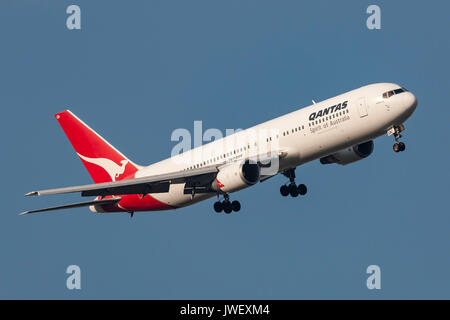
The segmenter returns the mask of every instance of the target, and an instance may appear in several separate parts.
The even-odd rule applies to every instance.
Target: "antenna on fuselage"
[[[315,104],[316,104],[315,100],[312,100],[312,103]]]

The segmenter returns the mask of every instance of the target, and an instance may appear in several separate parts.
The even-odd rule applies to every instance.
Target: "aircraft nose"
[[[416,96],[412,93],[411,92],[407,92],[404,97],[405,106],[410,113],[414,112],[417,106],[418,102]]]

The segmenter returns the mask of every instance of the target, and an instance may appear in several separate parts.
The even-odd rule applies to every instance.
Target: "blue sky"
[[[2,164],[2,208],[0,216],[0,298],[91,298],[210,299],[393,298],[449,298],[450,280],[448,182],[449,57],[448,22],[449,3],[445,1],[422,2],[416,1],[157,1],[44,1],[6,0],[0,2],[0,87]],[[128,215],[96,215],[84,208],[22,217],[17,215],[21,211],[80,200],[77,195],[24,199],[23,193],[36,189],[84,184],[92,182],[52,115],[68,107],[132,160],[145,165],[168,157],[175,143],[169,140],[174,128],[193,129],[193,120],[203,120],[203,128],[245,128],[335,95],[372,82],[396,82],[415,92],[420,104],[407,124],[404,139],[408,151],[394,155],[392,136],[376,139],[374,155],[350,166],[322,166],[317,160],[297,169],[298,181],[308,185],[309,195],[297,199],[280,197],[279,188],[287,179],[280,176],[231,196],[242,203],[241,212],[227,216],[213,213],[212,200],[174,212],[137,213],[132,220]],[[66,7],[72,3],[82,7],[82,31],[69,31],[66,27]],[[73,264],[81,266],[83,290],[66,290],[66,266]],[[366,28],[366,7],[377,3],[382,9],[382,30],[371,31]],[[366,289],[366,267],[373,264],[381,266],[382,290]]]

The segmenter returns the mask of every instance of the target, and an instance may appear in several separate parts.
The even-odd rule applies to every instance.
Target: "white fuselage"
[[[280,157],[277,172],[296,167],[305,163],[334,153],[338,151],[373,139],[385,134],[392,126],[402,124],[414,111],[418,102],[412,93],[406,92],[387,98],[383,98],[383,93],[400,88],[398,84],[386,83],[378,83],[359,88],[317,103],[228,136],[143,168],[136,173],[136,177],[141,177],[173,172],[214,165],[222,166],[229,162],[235,162],[269,153],[277,153]],[[168,193],[151,194],[152,197],[173,207],[183,207],[211,197],[216,194],[198,194],[193,197],[188,194],[184,194],[184,184],[172,184]],[[255,138],[249,140],[249,135]]]

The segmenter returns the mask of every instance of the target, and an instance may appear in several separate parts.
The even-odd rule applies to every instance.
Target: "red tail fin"
[[[139,166],[132,162],[93,130],[78,118],[70,111],[67,110],[55,115],[55,117],[58,121],[95,183],[116,181],[132,177],[135,172],[139,170]]]

